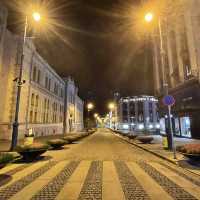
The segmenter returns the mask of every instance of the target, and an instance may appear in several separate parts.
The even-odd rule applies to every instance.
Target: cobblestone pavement
[[[0,200],[10,199],[15,200],[29,200],[33,199],[44,200],[48,199],[67,200],[121,200],[145,200],[149,199],[156,200],[191,200],[200,199],[200,178],[180,168],[134,146],[124,141],[106,129],[99,129],[96,133],[86,138],[75,144],[65,146],[64,150],[54,151],[50,151],[45,154],[47,159],[30,164],[12,164],[0,170]],[[7,177],[7,181],[3,181],[3,177]]]

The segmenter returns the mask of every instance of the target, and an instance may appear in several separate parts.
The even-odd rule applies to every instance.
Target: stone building
[[[66,100],[66,107],[67,109],[65,114],[66,116],[67,121],[65,122],[64,129],[65,132],[70,132],[79,131],[83,129],[83,117],[84,103],[80,98],[78,95],[78,89],[75,84],[74,80],[70,77],[63,79],[65,80],[66,88],[65,86]]]
[[[161,76],[163,68],[164,70],[165,78],[168,85],[169,93],[175,97],[177,103],[173,107],[173,118],[172,116],[174,134],[178,136],[200,138],[200,97],[200,41],[200,0],[182,0],[179,5],[180,7],[176,9],[176,16],[169,16],[164,19],[161,17],[162,38],[164,46],[164,67],[161,63],[160,42],[159,38],[154,37],[154,84],[155,94],[161,98],[163,95],[163,81]],[[161,111],[161,125],[163,133],[168,127],[168,121],[165,108],[160,103]]]
[[[137,96],[121,98],[118,102],[117,107],[117,118],[116,125],[117,129],[124,130],[133,131],[144,132],[142,131],[154,132],[158,131],[160,128],[157,108],[158,100],[152,96],[146,96],[142,95],[144,96]]]
[[[76,128],[72,128],[75,130],[81,130],[83,126],[81,117],[83,117],[80,113],[82,112],[81,99],[77,100],[77,105],[74,100],[78,99],[78,89],[75,87],[75,93],[71,94],[67,89],[68,85],[45,60],[41,57],[36,48],[31,40],[27,40],[24,49],[23,75],[22,79],[26,81],[22,86],[20,103],[19,120],[19,138],[23,138],[25,133],[30,129],[32,129],[35,135],[39,136],[56,134],[60,134],[64,132],[64,122],[72,119],[76,122],[81,124]],[[0,6],[0,83],[0,109],[1,113],[0,118],[0,139],[10,139],[12,131],[12,124],[14,120],[17,88],[16,79],[19,74],[19,69],[22,52],[22,38],[13,34],[6,28],[7,14],[7,10],[2,6]],[[75,114],[71,117],[71,115],[65,115],[65,113],[71,113],[71,104],[66,102],[70,102],[74,103],[73,109],[77,112],[78,120]],[[66,126],[68,131],[70,126],[68,123]]]

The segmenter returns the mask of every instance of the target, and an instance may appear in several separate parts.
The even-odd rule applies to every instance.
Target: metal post
[[[171,111],[171,106],[168,106],[168,110],[169,120],[170,130],[172,142],[172,146],[174,157],[175,160],[176,158],[176,146],[175,145],[173,131],[172,126]]]
[[[25,24],[23,40],[22,49],[22,53],[20,62],[20,66],[19,77],[17,79],[17,91],[16,104],[15,117],[13,125],[12,139],[11,146],[10,150],[13,151],[17,144],[18,137],[19,117],[19,110],[20,102],[21,88],[23,83],[22,80],[23,67],[24,55],[24,48],[26,41],[27,33],[28,23],[28,19],[26,15]]]
[[[163,86],[163,94],[164,96],[168,95],[168,85],[165,74],[165,54],[163,38],[163,33],[161,23],[161,19],[159,16],[158,23],[159,31],[160,43],[160,47],[161,63],[162,74]],[[170,121],[171,121],[171,117],[168,113],[168,119],[170,119],[169,122],[169,129],[168,127],[169,132],[167,134],[168,138],[167,136],[168,144],[169,148],[171,149],[173,148],[172,145],[172,130],[170,126],[171,126]]]

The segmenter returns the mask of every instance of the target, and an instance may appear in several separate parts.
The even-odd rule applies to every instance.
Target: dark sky
[[[107,104],[112,98],[115,91],[125,95],[151,94],[152,88],[152,72],[150,44],[147,41],[136,38],[135,34],[139,30],[130,27],[130,18],[127,17],[129,9],[133,6],[138,6],[139,1],[133,0],[70,0],[51,0],[52,6],[53,14],[57,22],[63,25],[60,29],[57,25],[56,32],[60,35],[54,34],[45,34],[46,36],[40,34],[36,41],[39,50],[46,59],[56,70],[62,76],[66,76],[70,75],[74,77],[79,87],[79,94],[85,100],[91,97],[96,106],[96,111],[103,113],[107,110]],[[10,28],[16,31],[16,24],[10,23],[17,19],[12,9],[9,15],[9,22]]]

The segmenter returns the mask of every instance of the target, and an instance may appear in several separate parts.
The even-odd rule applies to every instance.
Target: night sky
[[[114,92],[119,92],[122,96],[146,94],[152,94],[152,63],[151,48],[149,40],[144,38],[140,39],[137,36],[138,31],[134,23],[129,15],[130,10],[137,13],[137,7],[140,1],[132,0],[71,0],[51,0],[51,7],[54,17],[60,26],[56,26],[56,32],[42,35],[37,33],[36,42],[38,49],[43,56],[61,76],[65,77],[71,75],[75,80],[79,87],[79,94],[84,100],[91,99],[95,104],[97,112],[103,113],[107,111],[107,104],[112,98]],[[12,31],[19,32],[20,23],[13,23],[14,20],[19,20],[16,16],[16,9],[12,5],[12,0],[9,0],[9,6],[10,10],[9,17],[9,27]]]

